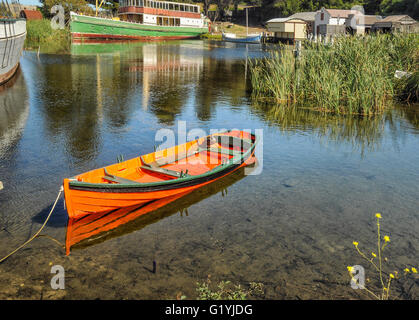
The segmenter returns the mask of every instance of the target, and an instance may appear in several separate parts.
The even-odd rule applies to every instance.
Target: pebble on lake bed
[[[1,180],[0,182],[0,190],[4,189],[3,188],[3,184]]]

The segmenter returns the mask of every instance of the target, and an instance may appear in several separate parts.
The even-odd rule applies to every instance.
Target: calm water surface
[[[73,45],[71,55],[54,55],[25,52],[21,61],[21,72],[9,89],[0,92],[0,179],[5,184],[0,194],[0,257],[28,239],[41,226],[56,196],[63,178],[115,162],[121,153],[126,159],[153,151],[156,131],[162,127],[177,130],[179,121],[186,121],[186,129],[200,128],[208,132],[212,128],[263,129],[263,159],[259,159],[262,174],[246,176],[239,172],[156,211],[75,246],[68,257],[61,246],[45,237],[38,239],[0,265],[0,298],[65,299],[174,299],[180,293],[190,298],[196,298],[196,282],[205,280],[209,274],[213,282],[228,280],[246,287],[251,281],[264,283],[264,294],[255,298],[278,299],[340,299],[364,297],[350,288],[346,265],[363,264],[368,276],[374,283],[375,273],[355,252],[351,241],[357,240],[368,255],[375,247],[376,236],[374,214],[381,211],[383,233],[390,236],[391,241],[386,254],[388,271],[416,265],[419,259],[419,188],[419,109],[397,107],[373,118],[339,117],[298,109],[275,111],[272,106],[253,103],[246,90],[246,57],[261,57],[266,53],[261,47],[194,41],[181,42],[93,45]],[[66,239],[67,218],[62,199],[43,233],[63,243]],[[418,282],[410,278],[395,283],[394,298],[418,298]],[[66,270],[66,289],[55,291],[50,288],[51,265],[61,264]],[[153,261],[157,262],[157,273],[152,273]]]

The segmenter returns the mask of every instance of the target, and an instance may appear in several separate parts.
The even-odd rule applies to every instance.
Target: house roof
[[[381,16],[367,15],[357,15],[359,16],[355,16],[356,20],[356,22],[358,25],[371,26],[376,23],[383,20]]]
[[[306,21],[315,21],[315,18],[316,12],[299,12],[290,16],[289,18],[300,19]]]
[[[300,13],[296,13],[288,17],[282,18],[275,18],[268,21],[267,22],[267,23],[278,22],[285,22],[289,20],[302,20],[307,22],[308,21],[314,21],[315,19],[316,12],[298,12]]]
[[[394,23],[398,24],[399,23],[403,25],[415,24],[417,21],[409,16],[407,15],[391,15],[393,16],[388,16],[383,19],[377,21],[374,25],[377,26],[388,26],[393,24]]]
[[[24,17],[28,20],[35,20],[42,19],[42,13],[40,11],[36,10],[22,10],[20,14],[20,15]]]
[[[333,18],[337,17],[344,18],[349,18],[347,17],[351,14],[361,14],[363,13],[357,10],[352,10],[334,9],[325,9]]]
[[[410,17],[411,16],[405,15],[392,15],[384,18],[381,22],[394,22],[402,20],[405,18],[409,18],[406,20],[415,20]]]
[[[275,18],[267,21],[266,23],[277,23],[286,22],[290,21],[288,22],[293,22],[297,20],[299,20],[301,24],[302,23],[307,22],[302,19],[293,18],[289,17],[285,17],[287,18]]]
[[[364,21],[364,25],[372,25],[377,22],[383,20],[381,16],[368,15],[364,15],[363,17]]]

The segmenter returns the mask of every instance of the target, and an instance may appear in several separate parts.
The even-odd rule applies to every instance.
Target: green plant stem
[[[381,248],[381,244],[380,227],[379,218],[377,218],[377,226],[378,240],[377,244],[379,261],[379,275],[383,290],[382,295],[384,297],[385,290],[384,289],[386,288],[383,281],[382,276],[382,265]]]

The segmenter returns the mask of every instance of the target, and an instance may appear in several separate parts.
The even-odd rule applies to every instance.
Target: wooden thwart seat
[[[105,167],[104,169],[105,177],[104,175],[103,179],[113,182],[123,184],[138,184],[138,182],[136,181],[124,178],[110,174],[107,171]]]
[[[252,140],[244,138],[241,138],[233,136],[227,136],[223,135],[225,136],[216,136],[217,142],[221,145],[226,145],[226,144],[235,146],[239,146],[243,148],[244,149],[249,149],[252,145],[253,144]]]
[[[243,154],[241,153],[243,152],[229,149],[218,148],[214,147],[209,147],[211,148],[200,148],[199,147],[198,152],[200,152],[204,151],[217,153],[222,154],[230,155],[235,156]]]
[[[163,168],[159,167],[155,162],[151,163],[146,163],[142,156],[140,158],[143,165],[139,168],[146,170],[160,174],[172,177],[179,178],[183,177],[187,175],[187,173],[180,172]]]

